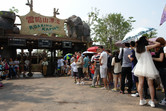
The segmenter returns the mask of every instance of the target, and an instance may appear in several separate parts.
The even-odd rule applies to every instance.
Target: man
[[[83,60],[83,73],[86,77],[88,79],[89,78],[90,80],[88,73],[88,68],[89,62],[89,58],[86,53],[85,56]]]
[[[91,62],[94,62],[95,67],[95,71],[94,76],[93,78],[91,87],[95,87],[95,84],[97,80],[97,76],[99,76],[99,84],[101,87],[101,83],[100,70],[100,61],[99,63],[100,53],[98,48],[97,50],[97,54],[92,56]]]
[[[65,69],[64,65],[64,61],[63,57],[61,57],[60,61],[61,67],[60,65],[61,69],[61,73],[63,76],[65,72],[63,71],[65,70],[64,67]]]
[[[103,80],[104,86],[104,87],[100,89],[107,89],[107,63],[108,59],[107,54],[104,50],[103,46],[99,46],[98,48],[100,53],[101,53],[99,60],[100,66],[100,75]]]
[[[128,54],[129,56],[132,52],[131,53],[131,49],[129,49],[130,45],[129,43],[125,43],[125,49],[124,47],[121,51],[120,49],[120,53],[118,57],[120,59],[122,59],[122,67],[121,82],[121,89],[120,93],[124,94],[125,86],[125,79],[127,75],[128,85],[128,94],[131,94],[132,82],[132,72],[131,74],[132,69],[132,67],[131,69],[132,64],[129,58],[128,59]]]
[[[108,75],[108,83],[110,87],[113,83],[113,76],[112,71],[113,73],[112,69],[113,71],[113,67],[111,66],[112,62],[112,56],[110,50],[106,50],[106,52],[108,56],[108,60],[107,64],[108,70],[107,69]]]
[[[83,68],[83,56],[82,58],[80,50],[77,54],[78,59],[76,63],[77,64],[78,72],[78,81],[77,85],[82,84],[84,85],[84,76],[82,68]],[[82,78],[82,83],[81,81]]]
[[[133,41],[131,41],[130,45],[131,49],[131,53],[132,51],[131,55],[128,55],[129,58],[132,63],[132,70],[134,68],[137,63],[137,60],[135,54],[135,49],[134,51],[135,47],[135,42]],[[138,97],[139,96],[138,91],[138,77],[133,74],[135,73],[132,73],[133,81],[135,85],[137,90],[135,94],[131,94],[131,96],[136,97]]]

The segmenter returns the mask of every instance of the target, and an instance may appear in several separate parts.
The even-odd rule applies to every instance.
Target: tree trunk
[[[110,41],[110,50],[112,54],[112,37],[111,35],[109,39]]]

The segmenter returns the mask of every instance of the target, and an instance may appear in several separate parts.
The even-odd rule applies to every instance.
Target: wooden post
[[[31,0],[30,6],[30,10],[33,11],[33,0]]]
[[[31,46],[28,50],[29,52],[29,71],[28,76],[31,77],[33,76],[32,71],[32,62],[31,64],[32,60],[31,56],[32,50]]]
[[[54,17],[57,17],[55,16],[61,14],[58,12],[59,10],[58,8],[57,11],[55,7],[53,13]]]

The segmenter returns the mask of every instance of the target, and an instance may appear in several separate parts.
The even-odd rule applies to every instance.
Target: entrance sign
[[[47,48],[52,47],[52,41],[51,40],[41,39],[43,40],[38,40],[38,47],[49,47]]]
[[[27,15],[23,16],[19,16],[19,17],[21,20],[21,32],[19,33],[27,35],[40,34],[44,34],[48,33],[52,34],[53,33],[62,35],[66,35],[64,29],[64,21],[66,20],[62,20],[55,17],[50,17],[41,15],[33,11],[30,11]]]
[[[8,39],[8,45],[11,46],[26,46],[26,40],[24,39]]]
[[[65,48],[72,48],[72,42],[64,41],[66,42],[62,42],[62,47]]]

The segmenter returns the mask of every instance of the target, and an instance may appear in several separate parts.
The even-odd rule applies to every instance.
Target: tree
[[[17,9],[13,6],[13,7],[9,9],[10,12],[17,13],[20,11]]]
[[[114,47],[112,49],[113,44],[117,41],[122,40],[126,34],[128,32],[133,29],[132,24],[132,23],[136,21],[132,19],[134,18],[132,17],[130,17],[126,20],[121,14],[115,13],[111,14],[111,13],[103,17],[99,18],[99,10],[96,9],[88,14],[89,20],[88,22],[91,27],[92,33],[91,33],[93,41],[95,41],[99,42],[104,45],[105,45],[105,47],[112,50]]]

